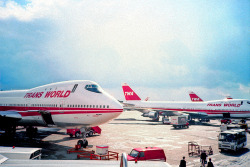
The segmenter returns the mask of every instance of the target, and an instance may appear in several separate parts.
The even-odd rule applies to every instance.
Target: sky
[[[0,90],[27,89],[55,82],[70,80],[90,80],[95,81],[105,90],[120,100],[124,100],[121,84],[125,82],[131,86],[142,99],[148,97],[152,100],[162,100],[189,101],[188,91],[194,91],[204,100],[222,99],[229,95],[236,98],[250,99],[250,1],[246,0],[237,1],[229,0],[212,0],[208,1],[192,0],[178,0],[174,1],[166,0],[135,0],[119,1],[107,0],[103,1],[97,0],[90,1],[84,0],[0,0]]]

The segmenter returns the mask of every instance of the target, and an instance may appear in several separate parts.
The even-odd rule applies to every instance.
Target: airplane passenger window
[[[100,89],[98,85],[90,84],[92,85],[86,85],[85,88],[86,90],[97,93],[102,93],[101,87]]]
[[[107,105],[107,108],[109,108],[109,105]]]
[[[92,106],[93,105],[90,105],[90,109]]]
[[[105,108],[105,105],[103,105],[103,108]]]

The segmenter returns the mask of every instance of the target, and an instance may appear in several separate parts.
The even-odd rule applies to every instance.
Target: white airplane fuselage
[[[135,105],[131,108],[138,109],[142,111],[149,112],[150,110],[159,111],[164,111],[169,112],[167,111],[176,112],[181,112],[185,113],[198,115],[205,116],[209,118],[221,118],[225,117],[225,114],[229,114],[231,119],[232,118],[250,118],[250,100],[242,99],[228,99],[224,100],[209,101],[193,103],[195,102],[185,102],[163,101],[139,101],[141,100],[126,101],[131,105]]]
[[[92,81],[82,80],[70,81],[54,83],[26,90],[10,91],[0,91],[0,119],[7,120],[4,118],[14,118],[19,121],[15,121],[15,125],[32,126],[46,126],[49,124],[53,124],[60,127],[75,126],[87,127],[100,125],[106,123],[119,116],[122,112],[123,108],[119,102],[103,90],[102,90],[98,84]]]

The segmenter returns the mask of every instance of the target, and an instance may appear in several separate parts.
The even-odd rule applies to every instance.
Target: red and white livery
[[[78,80],[74,81],[69,81],[54,83],[30,89],[26,90],[0,91],[0,128],[7,130],[15,129],[16,126],[41,126],[56,125],[60,127],[76,126],[81,127],[88,127],[97,126],[106,123],[119,116],[123,112],[123,108],[118,101],[107,93],[95,82],[86,80]]]
[[[250,118],[250,100],[244,99],[229,99],[210,101],[204,101],[197,96],[198,95],[194,96],[194,92],[191,96],[197,100],[199,98],[199,102],[193,103],[195,102],[184,102],[162,101],[141,101],[140,97],[125,83],[122,86],[124,94],[126,101],[124,104],[125,108],[138,110],[143,112],[143,116],[147,116],[156,120],[159,119],[159,115],[166,115],[170,116],[175,115],[180,115],[180,113],[185,113],[189,114],[192,118],[206,118],[210,119],[217,118],[232,118],[245,119]]]

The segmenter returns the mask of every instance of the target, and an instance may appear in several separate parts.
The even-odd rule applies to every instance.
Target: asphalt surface
[[[102,130],[102,135],[96,135],[87,138],[90,146],[89,150],[95,150],[97,145],[105,145],[110,146],[108,150],[118,152],[120,156],[123,152],[128,153],[134,148],[139,147],[160,147],[164,149],[168,163],[173,166],[179,166],[180,161],[184,155],[187,162],[187,166],[200,166],[200,160],[199,156],[193,156],[189,157],[188,152],[188,142],[194,141],[203,146],[211,146],[213,150],[213,155],[209,155],[212,159],[215,166],[247,166],[250,162],[250,155],[249,151],[250,147],[250,143],[248,139],[248,144],[244,149],[237,152],[220,152],[218,149],[218,136],[220,129],[220,124],[219,120],[213,120],[209,123],[205,123],[197,125],[192,125],[187,129],[175,129],[170,125],[163,125],[162,122],[152,122],[150,118],[142,117],[140,112],[136,111],[125,111],[118,118],[106,124],[100,126]],[[75,146],[75,145],[79,139],[75,138],[70,138],[66,133],[66,129],[61,129],[53,127],[54,128],[39,128],[38,134],[35,139],[30,139],[25,136],[24,129],[19,129],[15,138],[7,141],[0,135],[1,145],[6,145],[13,146],[11,145],[30,147],[43,147],[43,154],[42,159],[50,160],[73,160],[77,159],[77,153],[67,154],[67,150]]]

